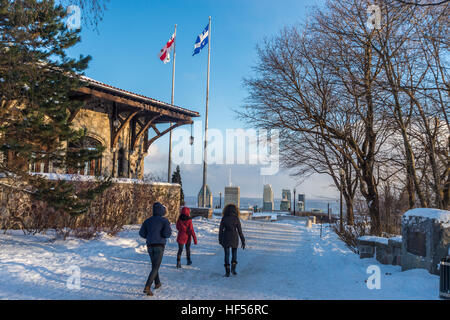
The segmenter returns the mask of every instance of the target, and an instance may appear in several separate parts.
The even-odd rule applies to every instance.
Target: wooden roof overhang
[[[139,139],[150,127],[155,132],[155,136],[149,138],[145,144],[146,153],[151,144],[159,138],[177,127],[194,122],[191,118],[201,116],[198,112],[173,105],[154,99],[117,88],[83,76],[82,79],[87,85],[78,89],[76,96],[85,99],[92,97],[112,102],[112,106],[116,109],[118,123],[118,127],[111,126],[112,132],[111,147],[115,148],[120,134],[128,124],[131,124],[132,132],[132,150],[134,150]],[[161,123],[168,123],[172,124],[166,129],[161,131],[155,126]]]

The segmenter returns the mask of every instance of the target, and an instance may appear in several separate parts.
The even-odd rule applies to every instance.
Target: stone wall
[[[193,218],[200,216],[208,219],[212,217],[213,213],[213,209],[209,208],[200,207],[193,207],[191,208],[190,209],[190,216]]]
[[[93,98],[88,101],[84,108],[80,110],[73,120],[72,125],[74,129],[87,129],[87,135],[99,141],[105,148],[102,157],[102,174],[106,176],[111,176],[113,172],[116,177],[118,173],[118,162],[119,150],[124,150],[124,158],[122,164],[126,175],[128,178],[128,166],[129,168],[129,178],[142,179],[144,171],[144,159],[147,154],[144,147],[145,134],[140,137],[134,150],[130,145],[131,141],[131,123],[126,124],[118,137],[117,144],[113,149],[111,142],[111,128],[112,106],[105,103],[97,99]]]
[[[139,224],[152,215],[153,202],[159,202],[166,206],[167,210],[166,216],[170,222],[176,222],[180,211],[180,185],[176,184],[160,183],[138,183],[115,183],[107,192],[118,192],[121,196],[122,200],[129,201],[128,206],[128,213],[129,219],[126,224]]]
[[[375,257],[377,261],[382,264],[397,265],[401,265],[402,249],[402,238],[400,237],[387,238],[370,236],[360,237],[357,241],[357,246],[360,258],[371,258]]]
[[[109,176],[112,174],[113,158],[111,147],[111,132],[109,116],[104,110],[98,110],[81,109],[73,120],[71,125],[75,129],[87,129],[87,135],[97,140],[105,147],[106,147],[102,155],[102,175]],[[64,171],[60,171],[57,173],[65,173]]]
[[[124,224],[139,224],[152,215],[152,207],[154,202],[160,202],[168,208],[166,216],[172,223],[177,220],[180,209],[180,185],[164,183],[134,183],[124,179],[115,179],[112,186],[94,200],[88,212],[74,219],[67,215],[56,212],[51,208],[46,207],[45,203],[32,200],[29,193],[22,191],[24,186],[11,188],[7,183],[0,185],[0,229],[15,229],[38,230],[49,228],[83,228],[87,229],[92,228],[96,225],[100,230],[102,226],[107,230],[119,230]],[[77,188],[83,188],[95,182],[85,181],[72,181]]]
[[[410,210],[404,214],[402,220],[402,235],[405,240],[402,244],[402,270],[406,270],[416,268],[423,268],[434,274],[439,274],[438,265],[443,258],[450,254],[450,211],[431,209],[419,209]]]
[[[402,270],[407,270],[417,268],[427,269],[431,274],[439,274],[438,267],[442,259],[450,255],[450,212],[444,210],[425,208],[418,208],[407,211],[402,217],[402,237],[385,238],[370,236],[361,237],[357,239],[357,245],[360,258],[370,258],[375,257],[381,264],[401,265]]]

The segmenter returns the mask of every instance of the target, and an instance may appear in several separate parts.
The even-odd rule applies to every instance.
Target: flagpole
[[[203,207],[206,207],[206,193],[207,173],[207,144],[208,122],[208,114],[209,96],[209,92],[210,70],[210,61],[211,39],[211,16],[209,16],[208,37],[208,56],[207,75],[206,98],[206,103],[205,124],[204,147],[203,171]]]
[[[176,38],[177,24],[175,24],[173,51],[173,60],[172,81],[172,87],[171,100],[171,104],[174,105],[174,92],[175,72],[176,52]],[[170,130],[169,137],[169,146],[168,167],[168,183],[172,182],[171,181],[171,174],[172,168],[171,170],[172,156],[172,130]],[[172,123],[170,123],[170,126],[172,126]]]

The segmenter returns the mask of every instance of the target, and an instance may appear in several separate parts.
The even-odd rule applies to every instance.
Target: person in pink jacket
[[[180,262],[183,249],[184,245],[186,248],[187,265],[191,265],[192,263],[190,256],[190,251],[191,241],[193,238],[195,246],[197,244],[197,240],[196,235],[193,228],[192,219],[190,216],[190,210],[188,207],[184,207],[181,209],[181,213],[176,224],[176,229],[177,227],[178,233],[177,240],[179,249],[177,255],[177,268],[181,268],[181,262]]]

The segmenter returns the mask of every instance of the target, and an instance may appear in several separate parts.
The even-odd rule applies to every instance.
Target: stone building
[[[266,184],[265,186],[264,184],[263,199],[263,211],[273,211],[274,209],[274,199],[273,192],[272,188],[270,184]]]
[[[170,131],[182,125],[191,124],[193,117],[198,117],[199,113],[111,86],[85,77],[81,78],[87,85],[70,94],[73,99],[84,101],[84,106],[69,118],[74,129],[85,128],[87,133],[86,147],[105,146],[102,158],[85,163],[82,170],[77,169],[54,167],[51,162],[44,163],[20,164],[31,172],[44,173],[51,179],[70,180],[75,187],[97,181],[95,176],[111,176],[113,184],[106,193],[115,201],[108,204],[104,197],[95,200],[86,218],[97,214],[100,207],[113,221],[127,218],[125,224],[139,224],[152,213],[152,206],[155,201],[163,202],[167,209],[167,216],[172,223],[178,218],[180,203],[180,185],[167,183],[145,183],[141,181],[144,173],[144,160],[152,143]],[[20,214],[22,225],[32,229],[35,228],[34,210],[28,209],[41,205],[31,198],[28,193],[10,187],[7,178],[3,178],[7,182],[0,186],[0,207],[4,214],[0,215],[0,229],[13,225],[15,229],[15,214]],[[2,161],[20,161],[12,154],[6,154]],[[52,210],[46,210],[46,214],[51,214]],[[66,144],[67,151],[72,147]]]
[[[298,199],[297,210],[301,212],[305,211],[306,198],[305,194],[298,194]]]
[[[280,205],[280,210],[283,211],[290,211],[291,209],[291,191],[288,189],[282,189],[282,199]]]
[[[213,206],[213,197],[210,189],[208,185],[205,186],[206,190],[206,202],[204,205],[203,200],[203,188],[202,186],[198,194],[198,207],[205,208],[212,208]]]
[[[224,202],[225,200],[225,206],[228,204],[232,204],[236,205],[237,208],[240,208],[240,187],[238,186],[227,186],[229,187],[225,187],[225,197]]]
[[[144,172],[144,158],[148,155],[148,151],[151,144],[164,135],[179,126],[193,123],[192,118],[200,116],[198,112],[193,111],[114,87],[86,77],[81,77],[87,84],[72,95],[74,99],[84,100],[85,106],[76,113],[70,116],[74,129],[87,128],[87,147],[101,145],[105,147],[102,158],[86,163],[84,169],[75,171],[70,169],[54,169],[50,163],[38,163],[30,167],[30,171],[46,173],[64,173],[96,176],[100,175],[124,178],[142,179]],[[163,129],[156,127],[162,124],[170,124],[167,128]]]

